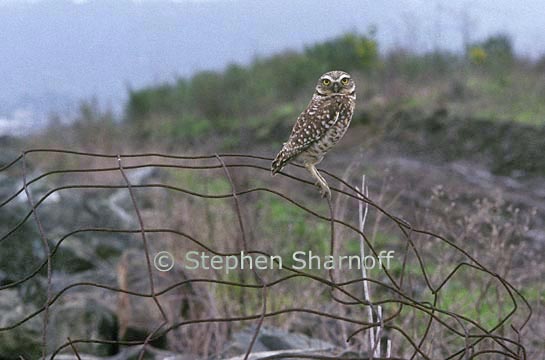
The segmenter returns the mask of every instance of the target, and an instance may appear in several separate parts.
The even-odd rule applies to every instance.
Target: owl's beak
[[[340,88],[340,87],[339,83],[335,82],[333,85],[333,88],[334,92],[339,92]]]

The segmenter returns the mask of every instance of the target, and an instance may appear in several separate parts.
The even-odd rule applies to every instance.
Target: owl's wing
[[[338,121],[341,109],[339,99],[332,97],[329,98],[313,100],[305,110],[299,116],[293,128],[289,138],[273,162],[273,173],[279,172],[286,163],[298,155],[324,136],[327,130],[333,126]]]

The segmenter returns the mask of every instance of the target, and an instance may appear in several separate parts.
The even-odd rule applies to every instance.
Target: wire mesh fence
[[[273,181],[289,184],[289,192],[264,181],[255,185],[250,181],[237,181],[236,176],[243,171],[268,179],[271,158],[241,154],[216,154],[201,156],[182,156],[154,153],[132,154],[103,154],[52,149],[31,149],[0,169],[0,173],[21,180],[21,186],[0,200],[0,211],[8,213],[15,202],[26,201],[26,212],[12,222],[0,236],[0,246],[23,239],[20,233],[25,224],[33,222],[40,240],[42,258],[32,265],[33,270],[0,286],[0,293],[19,288],[36,278],[44,278],[43,305],[10,323],[0,323],[0,336],[12,332],[37,319],[41,321],[41,357],[54,359],[62,353],[81,358],[78,349],[87,344],[114,344],[119,347],[139,345],[139,358],[144,358],[146,348],[158,340],[183,329],[207,325],[206,332],[219,332],[210,336],[218,349],[205,352],[209,358],[221,358],[220,325],[252,324],[252,337],[241,359],[281,359],[453,359],[494,358],[527,359],[526,350],[520,335],[532,312],[529,304],[518,290],[504,277],[484,265],[461,244],[427,230],[418,228],[386,210],[368,196],[365,183],[357,187],[336,175],[322,170],[332,186],[333,199],[349,201],[358,205],[359,213],[355,222],[339,215],[332,200],[324,199],[328,207],[318,209],[296,193],[313,186],[304,176],[285,171]],[[360,240],[360,261],[367,254],[379,260],[385,256],[370,237],[365,225],[368,210],[379,213],[398,234],[398,266],[392,269],[382,262],[375,271],[343,272],[333,267],[319,272],[279,263],[274,254],[249,240],[249,233],[254,231],[247,206],[265,193],[265,201],[273,198],[306,214],[320,224],[319,235],[329,238],[326,254],[333,258],[343,252],[343,239],[350,237]],[[156,316],[143,338],[131,341],[119,335],[114,339],[68,337],[64,343],[51,345],[52,327],[49,322],[59,303],[76,288],[95,288],[117,296],[122,301],[140,298],[150,300]],[[55,258],[71,238],[81,234],[138,235],[145,273],[146,291],[131,290],[122,280],[117,286],[102,283],[100,278],[55,285]],[[227,201],[235,234],[234,246],[228,251],[191,229],[191,224],[175,228],[152,222],[154,209],[143,208],[142,199],[146,192],[159,191],[178,194],[193,201]],[[60,234],[51,234],[52,224],[44,224],[44,214],[48,211],[48,200],[60,193],[92,191],[100,197],[101,191],[126,191],[135,227],[130,228],[121,221],[115,226],[80,226]],[[195,277],[183,272],[183,279],[172,276],[165,282],[157,268],[155,247],[151,243],[158,234],[173,237],[205,252],[225,259],[245,253],[254,257],[261,255],[274,260],[275,267],[264,272],[254,266],[249,273],[235,268],[230,277],[200,271]],[[274,319],[281,323],[287,315],[297,318],[304,316],[322,319],[336,338],[336,348],[327,352],[311,351],[305,353],[289,351],[257,356],[251,352],[265,323]],[[231,295],[252,292],[253,302],[246,300],[246,312],[237,302],[244,301],[237,298],[228,299],[220,309],[214,299],[206,300],[202,318],[171,313],[169,295],[196,284],[234,289]],[[211,172],[213,178],[221,178],[229,185],[219,190],[199,191],[163,181],[134,183],[130,173],[140,169],[198,173]],[[308,306],[287,306],[279,300],[289,291],[293,297],[310,296],[302,289],[309,284],[314,284],[311,292],[321,289]],[[493,316],[481,317],[478,311],[490,287],[494,287],[496,302],[502,305],[488,310]],[[450,252],[455,262],[447,266],[436,261],[433,251]],[[53,168],[46,171],[29,170],[30,162],[47,159]],[[474,311],[463,311],[452,298],[456,292],[463,293],[463,299]],[[487,286],[486,290],[476,289],[463,281],[479,277]],[[41,183],[48,190],[34,191]],[[429,243],[437,244],[434,250],[426,249]],[[6,354],[15,357],[25,358],[22,354]],[[210,297],[218,296],[218,292],[209,292]],[[268,249],[278,250],[273,243]]]

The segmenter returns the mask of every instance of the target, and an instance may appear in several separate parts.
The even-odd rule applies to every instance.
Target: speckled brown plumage
[[[316,90],[307,108],[301,113],[296,122],[289,138],[274,160],[271,169],[273,174],[279,172],[288,163],[292,161],[301,162],[316,180],[321,189],[322,196],[330,195],[330,190],[322,176],[317,172],[315,165],[319,163],[330,149],[342,138],[349,126],[355,106],[355,85],[349,74],[342,71],[331,71],[321,76],[316,87]]]

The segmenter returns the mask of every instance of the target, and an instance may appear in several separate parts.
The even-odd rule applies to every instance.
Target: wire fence
[[[21,170],[22,186],[4,199],[0,199],[0,212],[20,197],[25,196],[29,211],[0,237],[0,246],[12,240],[25,223],[33,221],[37,227],[43,250],[43,260],[34,270],[18,280],[0,286],[0,292],[18,287],[45,272],[47,277],[46,300],[42,307],[11,324],[0,324],[0,334],[10,332],[38,316],[42,319],[42,357],[53,359],[61,353],[71,353],[79,359],[78,346],[85,344],[141,345],[139,359],[143,358],[146,346],[176,329],[202,324],[239,323],[254,322],[253,336],[244,356],[249,359],[259,333],[267,319],[281,317],[287,314],[308,314],[337,323],[347,323],[356,328],[342,342],[349,342],[355,338],[369,339],[369,351],[362,355],[284,353],[259,357],[263,359],[436,359],[440,341],[463,345],[456,348],[445,347],[441,349],[444,359],[498,358],[527,359],[526,350],[520,334],[532,314],[531,307],[522,294],[503,277],[485,266],[460,245],[438,234],[418,228],[386,210],[367,196],[365,184],[358,188],[334,174],[321,170],[330,181],[333,195],[360,203],[359,224],[354,224],[335,216],[331,200],[327,200],[329,215],[322,214],[300,200],[270,186],[252,187],[237,184],[232,175],[243,168],[258,173],[269,174],[271,158],[241,154],[217,154],[202,156],[179,156],[156,153],[128,154],[104,154],[51,149],[31,149],[24,152],[11,162],[0,168],[0,175]],[[362,276],[340,280],[333,270],[321,275],[287,266],[283,267],[287,274],[268,281],[254,268],[253,280],[237,281],[213,278],[191,278],[175,282],[160,290],[154,280],[153,254],[149,243],[151,234],[166,233],[181,237],[212,254],[226,257],[244,252],[248,254],[273,256],[250,245],[246,237],[247,228],[241,199],[254,193],[266,193],[294,206],[320,221],[328,224],[330,241],[329,255],[338,251],[336,229],[342,228],[362,240],[362,249],[378,258],[380,253],[365,231],[365,216],[369,208],[380,213],[399,230],[404,243],[400,270],[393,272],[382,263],[381,276],[371,276],[363,271]],[[161,319],[142,341],[69,338],[52,352],[47,349],[49,333],[48,321],[55,305],[71,288],[92,287],[130,297],[152,299]],[[94,282],[74,282],[55,292],[52,285],[53,259],[67,238],[82,232],[120,234],[139,234],[144,254],[149,292],[138,292],[101,283],[99,278]],[[220,199],[232,201],[232,210],[236,216],[240,239],[238,252],[222,252],[185,231],[147,226],[138,201],[139,191],[160,189],[196,199]],[[137,229],[89,227],[76,229],[55,240],[48,237],[42,220],[45,200],[62,190],[82,191],[89,190],[124,189],[128,192],[138,225]],[[184,320],[174,319],[166,312],[161,298],[186,284],[212,284],[260,291],[261,311],[245,316],[221,316]],[[502,300],[510,305],[510,311],[500,315],[491,327],[441,304],[439,298],[459,272],[478,274],[497,284],[502,290]],[[223,194],[202,193],[165,183],[132,184],[128,172],[141,168],[172,169],[179,171],[221,171],[232,190]],[[318,310],[310,308],[285,308],[269,311],[269,301],[275,297],[278,286],[297,277],[330,288],[328,302],[363,311],[340,315],[326,306]],[[421,247],[413,240],[417,235],[438,241],[462,258],[439,282],[431,280],[428,254],[422,254]],[[49,157],[54,156],[99,159],[112,164],[107,166],[62,169],[57,168],[29,178],[29,160],[31,156]],[[120,175],[123,181],[118,184],[65,184],[53,187],[39,198],[33,197],[32,187],[55,175],[71,174],[92,175],[99,178],[107,173]],[[280,173],[281,180],[295,186],[308,187],[314,185],[303,177],[285,171]],[[407,280],[409,271],[421,279],[426,288],[416,291]],[[408,328],[406,319],[419,317],[422,325],[418,331]],[[377,350],[383,334],[390,334],[387,351]],[[416,258],[416,269],[407,266],[410,257]],[[442,340],[432,335],[441,328]],[[400,342],[406,344],[403,353],[399,352]],[[369,285],[374,289],[374,300],[369,294]],[[431,296],[421,296],[424,291]]]

